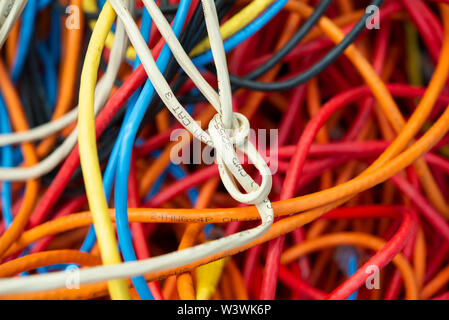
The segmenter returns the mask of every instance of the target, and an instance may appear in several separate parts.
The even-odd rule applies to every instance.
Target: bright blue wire
[[[13,148],[13,166],[17,166],[22,163],[24,159],[23,160],[23,155],[20,148]]]
[[[35,21],[37,10],[37,0],[29,0],[24,10],[22,18],[22,23],[19,35],[18,44],[18,48],[13,68],[12,69],[11,79],[15,83],[17,82],[22,72],[28,53],[32,37],[34,30]]]
[[[216,226],[212,223],[208,223],[210,224],[206,224],[203,229],[204,234],[206,238],[206,239],[210,238],[210,236],[212,232],[215,227]]]
[[[122,127],[123,133],[116,174],[115,193],[116,222],[119,244],[125,261],[133,261],[137,260],[132,243],[132,236],[129,227],[127,212],[128,181],[131,159],[132,150],[139,126],[143,118],[154,92],[154,88],[150,80],[147,80],[143,89],[136,103],[132,108],[128,121],[123,123]],[[179,5],[173,26],[174,33],[179,36],[185,21],[190,5],[190,0],[182,0]],[[150,292],[147,284],[143,276],[132,277],[133,283],[139,295],[142,299],[146,298]],[[171,56],[170,48],[165,44],[157,61],[157,65],[160,71],[164,72]]]
[[[1,205],[3,220],[6,228],[9,227],[13,220],[12,212],[11,208],[12,204],[12,197],[11,182],[7,181],[2,182],[1,195]],[[11,132],[11,126],[9,121],[9,117],[3,97],[0,94],[0,132],[6,134]],[[1,154],[0,152],[1,166],[4,167],[13,167],[13,149],[9,144],[0,148]]]
[[[48,46],[51,54],[52,60],[55,65],[55,66],[59,63],[61,52],[61,22],[59,12],[56,10],[52,10],[51,13],[51,30],[48,41]]]
[[[98,0],[98,2],[97,0],[98,6],[100,9],[103,8],[104,4],[105,4],[106,0]]]
[[[349,246],[339,246],[336,251],[334,258],[341,271],[345,273],[348,278],[357,272],[358,268],[358,253],[355,247]],[[356,300],[357,298],[358,291],[354,291],[346,300]]]
[[[152,19],[146,8],[144,8],[140,30],[142,35],[144,39],[146,39],[148,43],[151,32]],[[134,106],[137,101],[139,95],[142,88],[138,88],[129,99],[129,105]],[[137,69],[137,68],[141,63],[140,59],[137,54],[136,57],[133,63],[133,70]],[[127,113],[128,115],[131,109],[131,108],[127,108]]]
[[[352,252],[348,258],[347,265],[347,273],[348,277],[350,277],[357,272],[358,268],[357,255],[355,252],[353,254]],[[347,299],[348,300],[356,300],[357,298],[358,291],[354,291]]]
[[[233,36],[224,42],[224,47],[226,52],[228,52],[240,44],[262,28],[278,13],[280,12],[288,1],[289,0],[278,0],[266,10],[257,18],[251,23],[237,33]],[[214,59],[210,49],[204,53],[192,59],[192,60],[196,66],[202,66],[206,65]]]
[[[113,149],[110,156],[110,160],[109,160],[104,174],[103,181],[103,187],[106,199],[110,198],[112,191],[113,182],[115,177],[115,172],[116,168],[119,149],[116,144]],[[85,238],[81,246],[80,251],[86,252],[90,252],[96,241],[96,234],[93,225],[91,225]],[[117,141],[120,141],[121,134],[119,134]]]

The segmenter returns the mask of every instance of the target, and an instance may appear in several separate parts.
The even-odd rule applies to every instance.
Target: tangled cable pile
[[[0,9],[0,177],[1,184],[0,269],[0,299],[224,299],[449,299],[449,107],[449,0],[395,0],[352,1],[348,0],[138,0],[1,0]]]

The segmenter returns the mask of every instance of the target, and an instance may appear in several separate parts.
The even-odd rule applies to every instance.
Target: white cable
[[[77,142],[77,129],[75,128],[62,144],[47,157],[34,166],[21,168],[0,168],[0,180],[5,181],[22,181],[37,178],[53,170],[58,164],[64,160],[73,149]],[[128,43],[126,33],[122,24],[118,23],[115,40],[111,52],[110,60],[105,73],[97,85],[95,92],[94,111],[96,115],[104,106],[109,96],[120,67],[124,58]]]
[[[15,0],[13,5],[8,14],[6,13],[9,11],[7,10],[4,11],[4,14],[7,14],[7,15],[0,28],[0,49],[1,49],[9,34],[16,22],[19,18],[28,0]],[[9,7],[5,8],[8,9]]]
[[[77,108],[73,109],[61,117],[53,121],[38,126],[26,131],[16,132],[8,134],[0,134],[0,146],[10,145],[39,140],[44,138],[57,132],[62,130],[77,119]]]
[[[4,23],[7,17],[10,13],[13,7],[15,1],[13,0],[2,0],[0,3],[0,28]]]
[[[217,149],[220,172],[221,177],[225,177],[226,185],[231,195],[241,199],[245,203],[255,203],[261,217],[261,224],[255,228],[237,233],[220,239],[158,257],[108,266],[102,266],[91,268],[86,268],[79,270],[79,283],[82,284],[136,276],[150,272],[155,272],[182,266],[227,250],[231,250],[257,239],[268,231],[273,221],[273,210],[267,196],[271,189],[271,173],[263,159],[257,151],[248,141],[249,124],[243,115],[235,114],[235,119],[232,124],[237,133],[229,137],[222,121],[222,116],[218,114],[209,122],[209,130],[210,136],[200,128],[201,131],[190,131],[196,127],[191,123],[183,121],[184,109],[179,103],[169,86],[157,67],[127,8],[118,0],[108,0],[126,27],[130,39],[156,91],[169,109],[175,116],[193,135],[202,140],[206,140]],[[42,275],[36,275],[20,278],[0,279],[0,294],[37,291],[54,289],[65,286],[67,275],[64,271]],[[259,170],[262,177],[262,186],[258,186],[254,181],[243,169],[235,153],[234,145],[239,149],[245,152]],[[230,175],[234,176],[246,191],[246,195],[241,194]],[[211,28],[218,28],[218,25],[210,24]]]
[[[218,86],[221,106],[223,111],[222,120],[225,128],[230,129],[232,126],[232,92],[230,83],[225,51],[223,41],[220,30],[218,16],[216,10],[215,4],[213,0],[202,0],[202,4],[209,38],[210,39],[211,49],[217,71]]]

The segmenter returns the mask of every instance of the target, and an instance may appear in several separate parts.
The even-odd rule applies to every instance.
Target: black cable
[[[178,98],[179,102],[183,105],[196,104],[198,103],[207,102],[207,99],[202,95],[201,94],[195,95],[187,94],[189,95],[185,95]]]
[[[21,78],[20,76],[19,96],[21,101],[25,116],[27,122],[30,128],[36,127],[36,120],[34,116],[33,104],[30,93],[32,92],[29,76],[27,71],[28,67],[28,62],[25,62],[23,69],[24,69]]]
[[[51,115],[49,110],[51,109],[48,103],[45,91],[39,72],[39,64],[37,60],[36,47],[35,39],[32,39],[29,52],[26,58],[24,68],[20,78],[19,95],[21,99],[29,126],[32,128],[50,121]]]
[[[365,27],[367,19],[371,16],[371,13],[365,13],[364,15],[340,43],[339,43],[319,61],[314,65],[302,73],[288,80],[268,83],[269,82],[262,82],[240,77],[230,74],[230,80],[233,85],[243,88],[258,91],[279,91],[288,90],[306,82],[317,75],[338,58],[345,50],[348,46],[352,44]],[[370,4],[375,6],[380,7],[385,0],[375,0]]]
[[[160,6],[168,6],[170,4],[168,0],[159,0],[160,4]]]
[[[311,16],[307,19],[301,27],[283,47],[278,51],[268,60],[262,65],[254,70],[243,78],[252,80],[257,78],[264,74],[270,70],[275,66],[289,53],[293,50],[296,46],[309,32],[318,22],[325,12],[330,4],[334,1],[332,0],[322,0],[319,4],[315,9]]]

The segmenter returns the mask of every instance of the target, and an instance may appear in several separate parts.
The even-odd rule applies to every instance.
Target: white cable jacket
[[[77,118],[77,107],[56,120],[46,123],[26,131],[10,133],[11,134],[0,134],[0,146],[10,145],[39,140],[44,138],[57,132],[63,129],[70,124],[74,122]]]
[[[19,18],[24,9],[25,5],[27,4],[28,0],[15,0],[8,14],[8,10],[9,6],[5,6],[3,14],[7,16],[0,26],[0,49],[1,49],[9,34],[16,22]]]
[[[219,22],[214,1],[212,0],[202,0],[203,9],[206,23],[206,27],[208,32],[211,45],[211,49],[217,71],[218,85],[220,101],[222,109],[222,119],[225,129],[231,129],[233,120],[232,111],[232,94],[226,57],[224,46],[219,27]]]
[[[11,10],[13,7],[15,1],[13,0],[2,0],[0,3],[0,28],[1,28],[9,14],[10,14]]]

